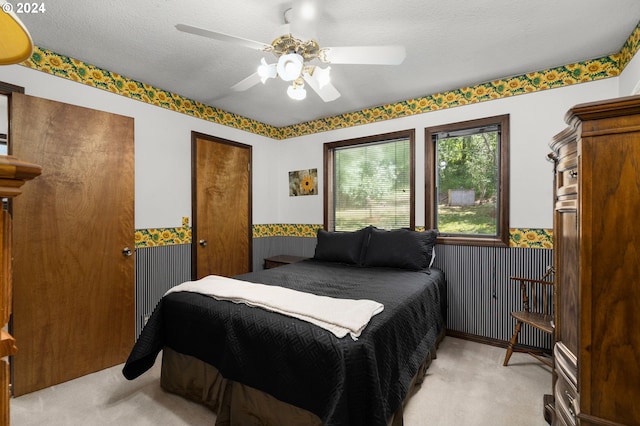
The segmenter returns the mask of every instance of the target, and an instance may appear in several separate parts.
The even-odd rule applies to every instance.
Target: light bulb
[[[304,60],[302,56],[294,53],[283,55],[279,58],[277,66],[277,73],[283,81],[293,81],[299,77],[303,67]]]
[[[296,100],[302,100],[306,98],[306,90],[303,86],[299,85],[292,84],[292,85],[288,87],[287,92],[288,96],[293,99]]]
[[[268,64],[264,58],[261,59],[261,65],[257,67],[257,72],[261,79],[261,82],[264,84],[267,79],[271,78],[275,78],[277,75],[276,64]]]

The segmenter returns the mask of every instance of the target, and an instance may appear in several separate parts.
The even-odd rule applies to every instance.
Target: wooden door
[[[231,276],[252,271],[251,172],[251,146],[192,132],[193,211],[192,274],[195,280],[210,275]]]
[[[134,124],[131,118],[14,93],[11,100],[11,127],[9,143],[13,154],[42,165],[42,175],[30,185],[29,190],[13,201],[14,245],[14,281],[13,334],[19,344],[18,353],[13,357],[14,379],[14,395],[18,396],[88,374],[124,362],[134,342],[135,265],[133,255],[122,254],[124,247],[134,250]]]

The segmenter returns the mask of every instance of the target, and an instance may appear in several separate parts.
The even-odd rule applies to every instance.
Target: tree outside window
[[[325,227],[330,230],[343,231],[355,230],[370,225],[385,229],[390,229],[414,226],[413,157],[413,131],[395,133],[330,143],[325,144],[326,189],[325,194]]]
[[[504,245],[508,243],[508,115],[447,125],[426,129],[427,155],[427,185],[431,192],[427,199],[427,220],[432,227],[437,227],[440,232],[442,242],[469,244],[481,244]]]

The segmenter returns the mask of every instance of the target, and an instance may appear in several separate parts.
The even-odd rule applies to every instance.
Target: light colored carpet
[[[458,425],[481,426],[544,426],[542,397],[551,391],[551,374],[549,369],[526,354],[513,354],[509,367],[503,367],[504,349],[454,338],[447,336],[438,349],[438,358],[433,361],[421,389],[414,395],[405,408],[405,426],[443,426]],[[11,400],[11,426],[47,425],[52,426],[99,426],[104,425],[153,426],[214,425],[215,415],[207,408],[163,391],[159,386],[160,362],[159,357],[153,368],[134,381],[127,381],[121,374],[122,366],[118,366]]]
[[[405,409],[404,417],[406,426],[450,426],[455,425],[478,426],[548,426],[543,416],[543,395],[552,393],[552,376],[550,368],[526,354],[514,352],[507,367],[503,366],[505,349],[454,338],[446,337],[437,352],[438,358],[434,360],[427,372],[427,376],[421,388],[409,401]]]

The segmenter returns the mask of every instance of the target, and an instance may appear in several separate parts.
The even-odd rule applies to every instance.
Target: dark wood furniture
[[[511,316],[517,321],[514,327],[514,332],[509,342],[503,365],[507,366],[513,352],[523,352],[529,354],[553,369],[553,364],[545,354],[541,351],[536,351],[530,348],[523,348],[517,345],[519,335],[523,324],[534,327],[548,334],[553,333],[553,315],[550,303],[550,290],[547,288],[553,286],[553,281],[546,281],[552,273],[554,269],[550,266],[540,280],[517,277],[511,277],[511,280],[518,282],[520,289],[522,301],[522,310],[511,312]]]
[[[271,257],[264,259],[264,269],[269,269],[289,264],[294,263],[308,259],[308,257],[288,255],[278,255]]]
[[[9,425],[10,417],[9,404],[10,394],[10,375],[7,357],[17,353],[16,341],[12,335],[6,330],[12,311],[12,221],[10,213],[3,207],[0,211],[0,326],[0,375],[0,425]],[[21,194],[20,188],[25,182],[41,175],[41,167],[35,164],[23,162],[12,156],[1,155],[0,160],[0,198],[12,198]]]
[[[640,262],[640,110],[640,97],[635,96],[579,105],[568,111],[566,118],[569,127],[554,137],[550,145],[555,163],[554,261],[555,265],[555,316],[554,425],[640,425]]]

